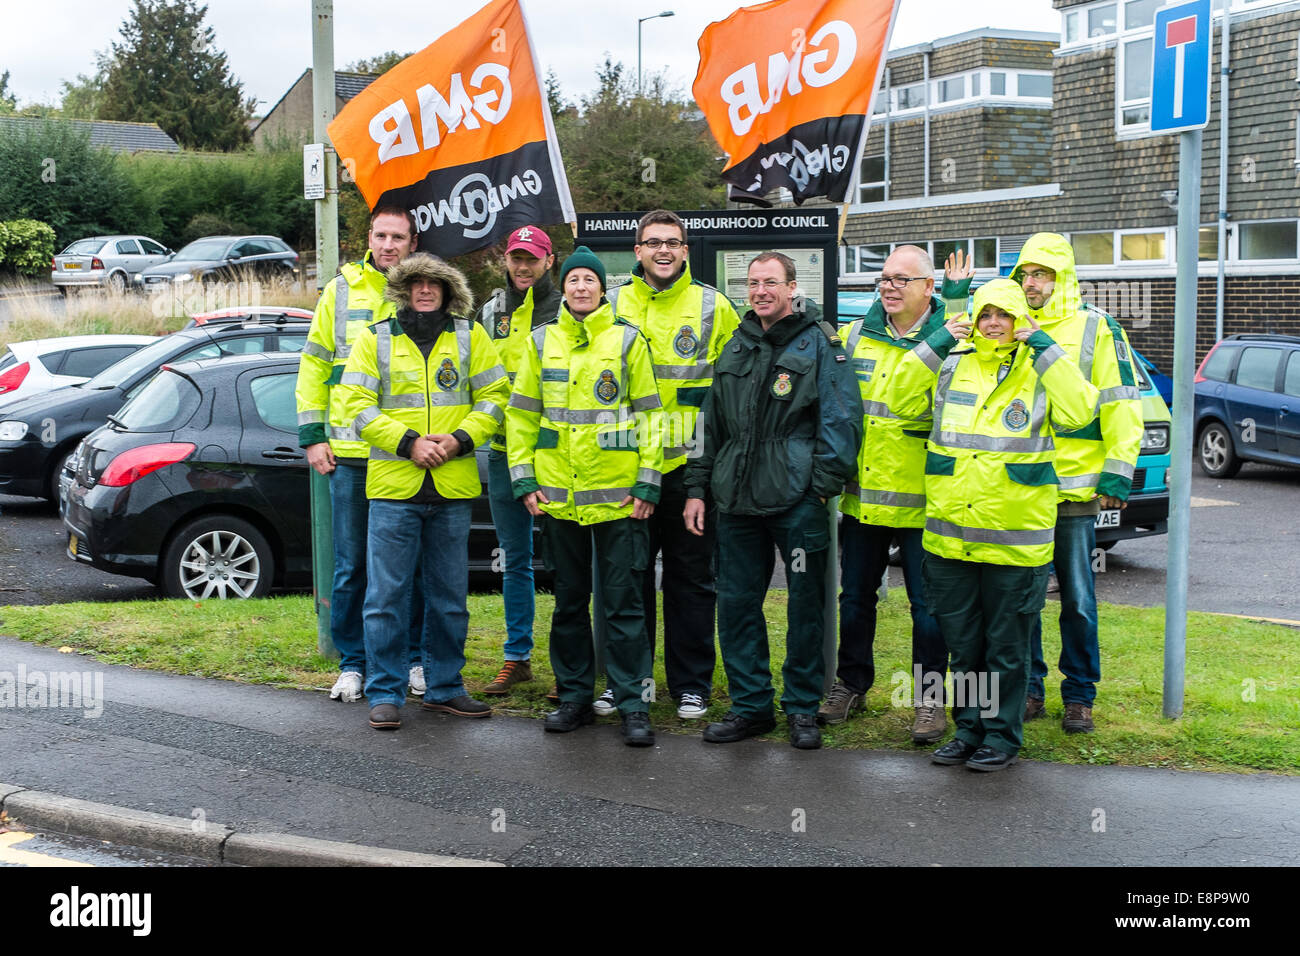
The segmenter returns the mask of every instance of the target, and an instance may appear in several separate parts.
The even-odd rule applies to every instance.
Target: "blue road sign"
[[[1152,65],[1151,133],[1169,133],[1204,128],[1208,123],[1210,94],[1212,39],[1211,0],[1192,0],[1163,7],[1155,13]]]

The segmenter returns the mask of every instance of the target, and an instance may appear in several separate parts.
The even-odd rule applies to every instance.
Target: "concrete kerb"
[[[503,866],[498,863],[356,845],[276,833],[240,833],[231,828],[212,823],[81,800],[7,784],[0,782],[0,810],[27,826],[158,850],[220,863],[255,866]]]

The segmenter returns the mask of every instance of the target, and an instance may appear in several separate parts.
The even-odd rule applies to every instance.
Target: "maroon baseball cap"
[[[506,254],[516,250],[523,250],[543,260],[552,254],[552,244],[548,235],[538,226],[526,225],[511,233],[506,250]]]

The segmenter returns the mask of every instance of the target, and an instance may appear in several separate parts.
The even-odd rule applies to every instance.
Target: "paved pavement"
[[[564,736],[546,736],[535,720],[501,717],[474,722],[405,708],[403,730],[381,734],[366,727],[364,705],[331,703],[323,693],[280,690],[106,666],[0,637],[0,673],[83,670],[103,673],[104,706],[97,719],[77,710],[0,708],[0,782],[187,819],[199,812],[212,825],[521,865],[653,864],[888,865],[1286,865],[1300,859],[1300,779],[1271,775],[1234,775],[1025,762],[1000,774],[982,774],[931,765],[924,753],[797,751],[782,743],[757,741],[722,747],[706,745],[696,736],[661,734],[654,749],[626,748],[611,721]]]

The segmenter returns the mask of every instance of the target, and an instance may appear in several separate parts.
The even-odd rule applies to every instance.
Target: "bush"
[[[55,253],[55,230],[46,223],[28,219],[21,219],[7,222],[0,222],[0,269],[21,275],[34,276],[49,271],[51,261]]]

